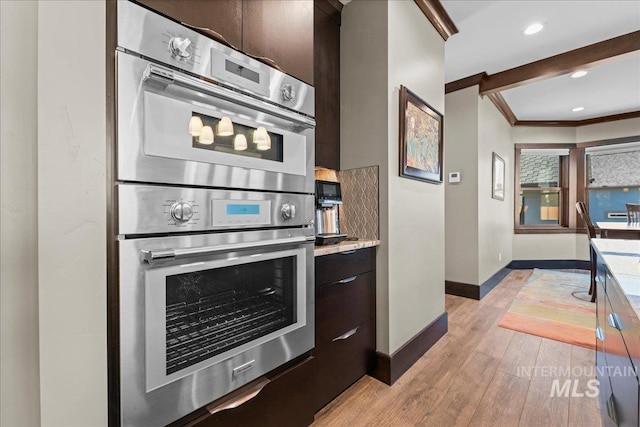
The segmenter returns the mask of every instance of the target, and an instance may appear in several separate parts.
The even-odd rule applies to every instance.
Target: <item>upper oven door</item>
[[[118,84],[118,180],[129,181],[309,193],[313,193],[314,137],[314,122],[311,118],[266,102],[152,63],[148,61],[125,53],[117,52]]]

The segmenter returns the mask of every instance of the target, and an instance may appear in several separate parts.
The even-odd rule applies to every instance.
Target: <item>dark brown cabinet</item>
[[[313,353],[316,357],[315,384],[315,409],[319,410],[345,390],[374,367],[375,359],[375,247],[354,251],[316,257],[316,347]]]
[[[639,382],[635,373],[640,356],[638,343],[640,338],[640,327],[637,316],[623,295],[618,284],[601,259],[598,259],[596,279],[597,291],[596,359],[597,373],[602,420],[604,426],[638,426],[639,418]]]
[[[243,20],[242,31],[243,43],[242,50],[252,56],[268,58],[273,61],[285,72],[312,85],[314,84],[313,29],[314,15],[313,2],[309,0],[243,0]]]
[[[315,89],[316,141],[316,165],[332,169],[339,170],[340,166],[340,32],[340,13],[335,10],[326,0],[316,0],[314,14],[314,57]]]
[[[257,427],[279,427],[284,426],[301,427],[310,425],[314,419],[314,390],[310,380],[314,376],[316,359],[311,356],[301,362],[268,379],[260,380],[251,383],[208,407],[212,409],[230,406],[230,408],[222,410],[211,415],[206,413],[195,420],[181,425],[192,427],[224,427],[228,426]],[[245,401],[237,405],[233,407],[236,403]],[[253,394],[260,389],[258,394]],[[252,398],[244,401],[248,397]]]
[[[264,58],[268,64],[271,60],[286,73],[313,85],[314,81],[313,35],[314,9],[312,0],[145,0],[136,0],[140,3],[175,20],[193,26],[208,28],[218,33],[235,48],[255,57]]]
[[[191,0],[137,0],[139,3],[178,21],[192,26],[208,28],[217,32],[229,43],[238,49],[242,49],[242,22],[243,4],[242,0],[217,0],[213,1]]]

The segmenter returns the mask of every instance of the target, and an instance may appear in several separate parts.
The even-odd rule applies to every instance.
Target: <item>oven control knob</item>
[[[295,97],[296,94],[291,84],[283,84],[281,87],[281,97],[283,101],[288,102],[292,101]]]
[[[186,222],[190,220],[193,216],[193,210],[192,206],[188,203],[182,202],[178,202],[173,204],[170,211],[172,218],[178,222]]]
[[[189,59],[191,56],[190,46],[192,42],[188,38],[176,37],[172,37],[169,43],[169,48],[172,54],[182,59]]]
[[[283,204],[281,208],[281,214],[283,218],[283,219],[287,220],[291,219],[295,217],[296,211],[295,205],[286,203],[288,204]]]

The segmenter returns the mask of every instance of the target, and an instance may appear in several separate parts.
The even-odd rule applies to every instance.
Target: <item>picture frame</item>
[[[400,159],[399,170],[399,176],[435,184],[442,184],[443,180],[443,115],[404,86],[400,86],[399,131]]]
[[[492,198],[497,200],[504,201],[505,191],[505,163],[504,159],[494,152],[492,154]]]

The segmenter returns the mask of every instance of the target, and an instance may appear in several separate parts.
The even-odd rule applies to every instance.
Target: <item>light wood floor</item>
[[[594,376],[586,376],[594,371],[595,353],[591,350],[498,327],[498,322],[530,275],[532,270],[515,270],[481,301],[446,295],[446,307],[449,317],[449,332],[391,387],[366,375],[316,415],[314,426],[435,426],[542,427],[561,426],[580,427],[601,426],[598,397],[550,397],[553,379],[560,379],[560,386],[568,379],[578,380],[578,393],[588,391],[587,381]],[[571,366],[572,376],[562,377],[550,371],[555,367],[567,369]],[[523,367],[539,366],[539,371],[528,372]]]

